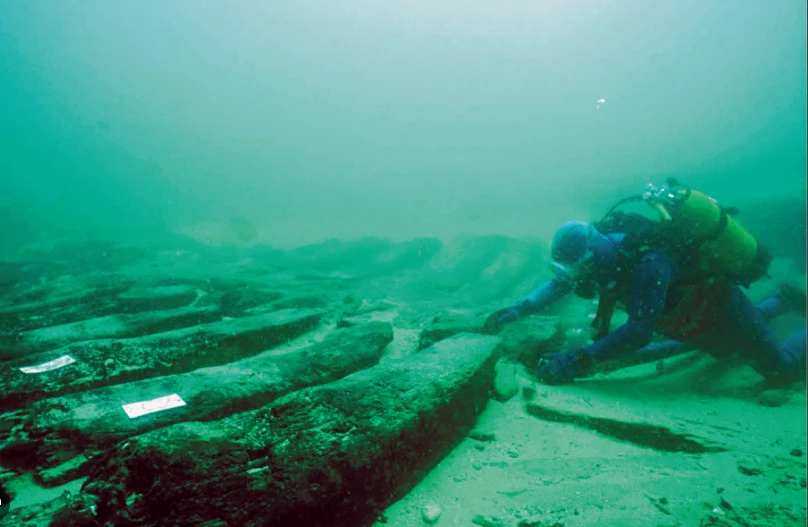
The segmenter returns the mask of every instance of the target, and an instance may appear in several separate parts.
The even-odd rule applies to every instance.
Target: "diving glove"
[[[593,364],[592,356],[583,348],[579,348],[568,352],[554,353],[548,354],[540,359],[536,375],[540,380],[546,384],[562,384],[572,382],[574,379],[585,376],[591,372]]]
[[[508,307],[496,311],[487,317],[483,328],[485,333],[490,334],[495,334],[500,330],[502,326],[519,318],[519,314],[516,308],[512,307]]]

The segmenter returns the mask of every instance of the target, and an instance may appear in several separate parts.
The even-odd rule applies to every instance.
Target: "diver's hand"
[[[483,329],[484,333],[491,334],[497,333],[503,325],[518,319],[519,317],[518,311],[512,307],[508,307],[496,311],[487,317]]]
[[[566,352],[548,354],[540,359],[536,375],[540,380],[546,384],[562,384],[571,382],[576,378],[584,376],[590,372],[592,367],[592,356],[582,348]]]

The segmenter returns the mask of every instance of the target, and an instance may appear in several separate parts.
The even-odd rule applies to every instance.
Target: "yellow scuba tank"
[[[766,275],[771,257],[760,247],[756,239],[731,216],[733,211],[720,206],[714,199],[701,192],[679,187],[678,183],[673,179],[669,179],[665,188],[657,189],[650,185],[648,190],[642,198],[659,213],[661,220],[682,237],[683,243],[695,246],[699,271],[713,278],[735,278],[747,284]]]
[[[724,276],[735,276],[744,275],[758,253],[758,244],[755,238],[710,197],[698,191],[678,190],[677,194],[681,195],[682,199],[672,219],[672,226],[684,229],[701,242],[698,250],[701,270],[711,275]]]

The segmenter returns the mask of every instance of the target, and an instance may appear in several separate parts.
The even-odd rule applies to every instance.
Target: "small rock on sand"
[[[495,399],[500,402],[505,402],[509,400],[519,392],[519,383],[517,379],[517,365],[509,361],[501,360],[496,365],[496,375],[494,381],[494,391]]]
[[[474,430],[469,434],[469,438],[482,442],[491,442],[495,440],[495,433],[481,430]]]
[[[495,517],[494,516],[486,517],[481,515],[477,515],[472,519],[472,523],[473,523],[482,527],[504,527],[504,524],[501,518]]]
[[[438,505],[434,504],[428,504],[421,508],[421,516],[424,522],[430,525],[437,523],[442,513],[441,509]]]

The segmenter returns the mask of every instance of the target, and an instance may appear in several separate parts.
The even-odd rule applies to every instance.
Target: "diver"
[[[557,384],[592,374],[597,363],[633,353],[668,355],[678,347],[698,348],[720,357],[736,353],[750,361],[753,368],[769,381],[788,382],[805,377],[806,351],[806,330],[799,331],[779,345],[766,321],[786,311],[806,311],[804,291],[784,283],[774,296],[755,306],[741,289],[767,275],[771,259],[766,250],[732,218],[738,210],[721,207],[715,200],[699,192],[683,188],[671,177],[660,190],[652,186],[642,195],[621,200],[601,221],[594,223],[574,221],[566,223],[556,232],[551,244],[552,267],[555,276],[532,292],[523,300],[489,315],[485,325],[486,332],[496,332],[504,324],[545,309],[570,292],[584,298],[599,298],[597,313],[593,321],[594,341],[589,345],[566,352],[549,354],[540,360],[536,374],[544,383]],[[659,215],[658,221],[639,214],[616,211],[623,203],[640,200],[650,204]],[[610,333],[609,326],[614,307],[624,308],[628,316],[626,323]],[[671,340],[648,346],[656,332]]]

